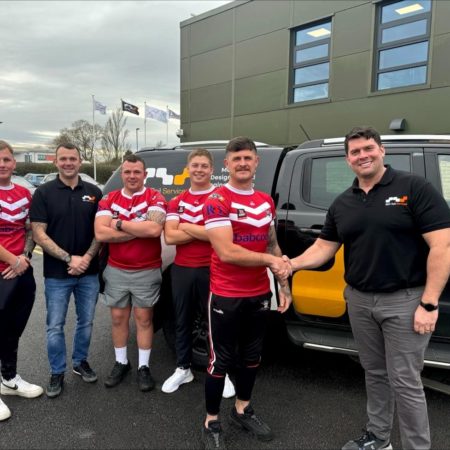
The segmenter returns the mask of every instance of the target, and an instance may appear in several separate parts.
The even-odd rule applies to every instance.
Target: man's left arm
[[[280,273],[273,272],[277,280],[280,287],[278,293],[279,291],[279,305],[277,309],[279,312],[284,313],[289,307],[292,302],[292,297],[290,289],[288,280],[286,276],[282,277]],[[287,261],[289,261],[287,257],[283,256],[280,248],[277,241],[275,226],[271,225],[269,231],[269,241],[267,249],[267,252],[279,257],[283,257]],[[291,272],[289,275],[293,273]]]
[[[450,273],[450,227],[422,234],[429,248],[429,252],[427,260],[427,278],[422,298],[422,302],[437,305],[441,294],[448,280]],[[438,318],[438,310],[429,312],[419,305],[415,313],[414,324],[414,330],[418,333],[423,334],[433,332]]]
[[[128,221],[123,221],[121,227],[123,231],[137,238],[155,238],[160,236],[163,230],[165,221],[166,214],[163,210],[155,209],[150,209],[147,214],[145,221],[138,222]],[[111,222],[111,228],[115,229],[117,223],[117,219],[113,219]]]

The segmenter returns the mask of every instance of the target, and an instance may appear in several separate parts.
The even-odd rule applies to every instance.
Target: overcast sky
[[[135,130],[139,127],[139,147],[144,145],[144,104],[166,110],[166,105],[179,114],[180,88],[179,74],[180,68],[180,22],[229,2],[227,1],[156,1],[0,1],[0,16],[2,20],[0,35],[0,123],[0,138],[18,148],[45,145],[65,127],[70,127],[75,120],[82,119],[92,122],[92,95],[107,107],[107,115],[95,114],[95,121],[103,126],[112,110],[120,107],[120,98],[139,107],[140,117],[126,113],[131,145],[135,148]],[[166,141],[166,124],[147,119],[147,145],[153,145],[160,140]],[[169,145],[178,142],[175,132],[180,122],[172,119],[169,126]]]

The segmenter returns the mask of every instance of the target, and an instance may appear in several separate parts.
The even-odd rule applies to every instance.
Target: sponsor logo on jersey
[[[185,209],[186,208],[182,205],[179,205],[177,211],[177,213],[182,214],[184,213]]]
[[[218,193],[215,193],[211,194],[208,198],[213,199],[217,199],[222,202],[224,201],[223,195],[222,197],[219,193]]]
[[[385,206],[408,206],[408,196],[406,195],[402,195],[404,196],[398,197],[396,196],[387,198],[385,201]]]
[[[254,242],[267,242],[268,240],[268,235],[266,234],[242,234],[234,233],[233,236],[233,242],[237,243]]]
[[[244,209],[237,209],[237,217],[240,218],[245,218],[247,217],[246,212]]]
[[[206,213],[208,217],[214,216],[217,215],[223,217],[227,217],[227,215],[220,206],[214,205],[207,205],[206,209]]]

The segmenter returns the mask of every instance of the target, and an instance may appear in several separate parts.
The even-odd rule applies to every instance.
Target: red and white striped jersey
[[[29,211],[31,200],[31,194],[27,189],[19,185],[11,184],[10,186],[4,187],[0,187],[0,245],[12,253],[18,256],[23,253],[25,244],[25,238],[26,224],[29,219]],[[7,268],[8,264],[0,261],[0,272]]]
[[[269,241],[269,229],[274,224],[275,214],[275,207],[272,199],[268,194],[258,191],[241,191],[227,184],[220,187],[206,200],[204,208],[205,226],[206,230],[218,227],[232,227],[233,233],[233,243],[255,252],[266,252]],[[252,297],[270,292],[270,284],[266,267],[246,267],[222,262],[213,249],[211,265],[211,290],[214,294],[226,297]]]
[[[190,189],[185,191],[176,197],[169,201],[166,219],[166,221],[177,221],[180,223],[189,223],[197,225],[204,225],[203,207],[205,201],[208,197],[216,188],[215,185],[208,189],[203,191],[193,191]],[[209,242],[203,241],[197,239],[188,243],[176,246],[176,254],[174,262],[178,265],[188,267],[202,267],[210,265],[211,257],[211,246]]]

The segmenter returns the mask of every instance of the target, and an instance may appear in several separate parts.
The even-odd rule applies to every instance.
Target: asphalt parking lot
[[[134,336],[130,339],[129,354],[133,370],[120,386],[106,390],[102,381],[109,372],[114,362],[114,354],[111,341],[108,309],[98,302],[90,358],[90,363],[100,376],[96,384],[87,384],[69,370],[66,374],[64,393],[56,399],[49,399],[44,396],[34,399],[2,397],[14,414],[9,420],[0,423],[0,449],[48,449],[59,448],[96,449],[149,448],[188,449],[201,448],[201,425],[204,413],[203,383],[205,374],[196,370],[194,381],[173,394],[168,395],[161,392],[160,388],[165,379],[173,373],[175,360],[161,333],[156,334],[151,359],[151,369],[158,387],[150,393],[142,393],[137,389],[136,375],[137,351]],[[229,448],[294,449],[339,449],[347,440],[358,436],[365,423],[365,398],[363,372],[359,365],[345,356],[299,349],[287,344],[280,344],[276,351],[268,355],[261,368],[253,398],[255,410],[271,425],[275,433],[275,439],[269,443],[260,443],[230,425],[226,419],[234,400],[224,400],[222,406],[222,418]],[[49,377],[45,338],[45,306],[42,281],[42,255],[34,254],[33,261],[38,290],[35,306],[19,350],[19,372],[25,379],[45,386]],[[437,449],[450,448],[450,399],[444,394],[427,390],[433,447]],[[66,332],[69,355],[73,335],[74,311],[71,307],[66,326]],[[401,448],[396,424],[392,438],[394,448]]]

